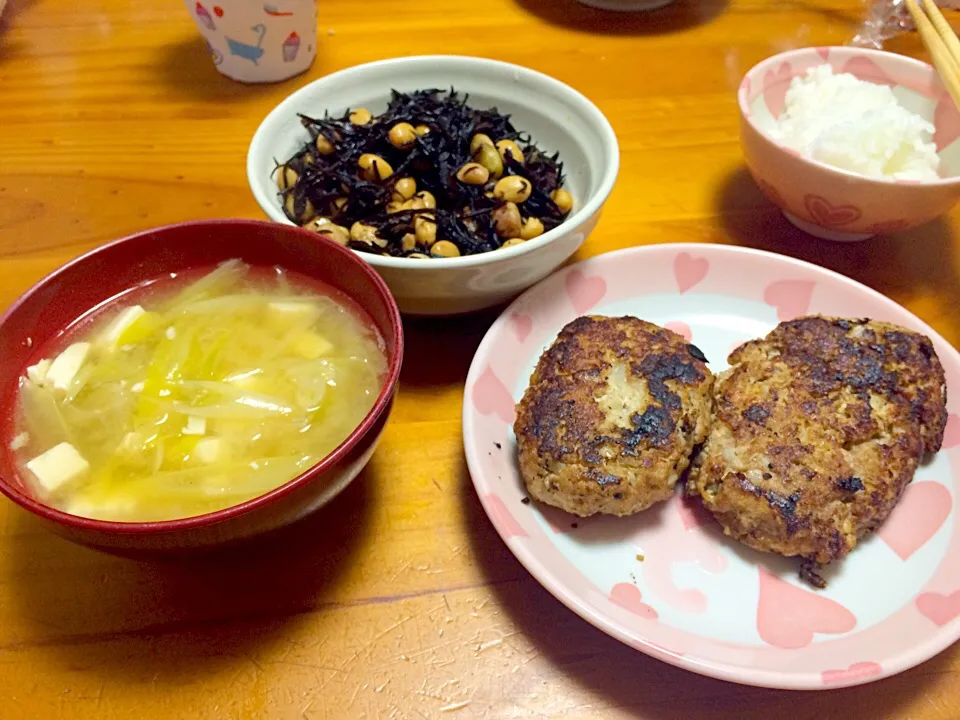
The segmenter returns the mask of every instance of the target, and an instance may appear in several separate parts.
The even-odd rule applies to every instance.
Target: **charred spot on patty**
[[[656,445],[665,444],[676,427],[676,425],[671,415],[664,407],[650,406],[640,415],[635,414],[630,418],[635,427],[634,431],[625,433],[625,440],[629,447],[635,447],[641,440],[646,439]]]
[[[839,479],[836,484],[837,488],[848,493],[854,493],[863,490],[865,486],[860,478],[851,476]]]
[[[702,362],[707,363],[709,362],[707,358],[703,352],[696,346],[692,344],[688,344],[687,349],[690,355],[696,359]]]
[[[771,508],[777,511],[786,524],[788,533],[793,532],[803,523],[795,518],[797,504],[801,498],[800,492],[795,492],[789,496],[785,496],[772,490],[767,490],[763,494]]]
[[[589,469],[583,474],[588,478],[594,481],[601,487],[612,485],[619,485],[621,482],[621,478],[615,475],[592,469]]]
[[[770,415],[770,410],[759,404],[753,404],[743,411],[743,417],[751,422],[762,426]]]
[[[680,397],[666,386],[666,380],[676,380],[686,385],[694,385],[704,380],[704,374],[692,363],[687,361],[681,354],[650,354],[643,359],[641,363],[634,363],[631,367],[633,374],[646,379],[651,396],[665,408],[674,409],[680,409]]]

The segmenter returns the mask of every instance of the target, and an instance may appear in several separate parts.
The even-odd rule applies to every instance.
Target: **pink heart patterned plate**
[[[654,657],[699,673],[751,685],[796,689],[843,687],[873,681],[908,669],[950,646],[960,635],[960,471],[960,355],[930,327],[888,298],[841,275],[794,259],[748,249],[714,245],[663,245],[632,248],[596,257],[559,271],[518,298],[491,327],[474,357],[465,387],[463,433],[468,466],[483,506],[509,548],[539,582],[576,613],[610,635]],[[715,372],[725,369],[727,354],[744,340],[765,335],[779,322],[806,314],[866,317],[897,323],[930,336],[947,372],[950,418],[942,452],[922,468],[885,525],[827,573],[828,588],[815,592],[798,581],[796,562],[753,551],[723,536],[715,522],[696,504],[675,496],[671,501],[629,518],[599,517],[582,519],[527,501],[515,460],[514,403],[521,397],[539,355],[568,321],[585,313],[637,316],[683,333],[707,355]]]

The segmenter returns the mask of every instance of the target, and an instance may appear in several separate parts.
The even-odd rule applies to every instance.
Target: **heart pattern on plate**
[[[915,482],[906,487],[902,497],[889,517],[876,533],[902,560],[906,561],[939,531],[949,515],[952,507],[952,498],[948,489],[941,484],[931,481]]]
[[[684,338],[688,343],[692,341],[692,331],[689,325],[681,321],[673,321],[664,324],[664,328],[677,334]]]
[[[585,275],[581,270],[574,270],[567,274],[565,281],[566,292],[576,312],[581,315],[587,312],[598,304],[606,294],[607,288],[606,282],[602,277]]]
[[[505,423],[512,425],[515,419],[515,407],[513,399],[510,393],[493,371],[488,367],[482,374],[474,386],[472,393],[473,404],[483,415],[495,414]]]
[[[503,500],[497,494],[490,494],[486,496],[487,506],[494,521],[505,538],[518,537],[527,537],[528,535],[507,507]]]
[[[812,281],[800,280],[781,280],[768,285],[764,292],[763,299],[766,304],[776,308],[778,320],[785,322],[807,314],[815,285]]]
[[[674,272],[678,288],[681,294],[687,292],[705,279],[709,271],[709,261],[705,258],[696,258],[686,252],[680,252],[674,260]]]
[[[649,620],[657,620],[659,616],[656,610],[642,601],[642,593],[636,586],[631,583],[618,583],[612,589],[609,598],[611,602],[633,613]]]
[[[518,313],[510,317],[510,322],[518,342],[522,343],[526,341],[533,329],[533,321],[529,314],[522,313]]]
[[[699,502],[687,501],[674,497],[660,510],[656,528],[643,536],[642,546],[651,548],[641,564],[642,577],[646,587],[661,601],[674,610],[689,614],[700,614],[708,611],[710,604],[708,596],[701,590],[678,581],[675,575],[676,568],[689,563],[694,563],[712,576],[725,572],[729,565],[729,560],[723,553],[715,538],[702,530],[702,525],[707,525],[712,521],[697,517]],[[701,506],[699,512],[707,513]]]
[[[759,571],[760,587],[757,615],[757,631],[763,641],[773,646],[785,649],[798,649],[808,646],[813,640],[815,633],[828,634],[841,634],[853,630],[856,625],[856,618],[847,608],[835,601],[788,583],[761,567]]]
[[[933,592],[923,593],[916,598],[916,605],[920,613],[938,626],[946,625],[960,615],[960,590],[949,595]]]
[[[851,665],[848,668],[840,670],[827,670],[822,673],[822,681],[825,686],[835,685],[848,683],[852,681],[876,676],[880,674],[883,670],[882,666],[874,662],[859,662]]]
[[[838,227],[855,222],[862,216],[861,210],[856,206],[849,204],[841,204],[835,205],[825,198],[814,194],[807,194],[804,198],[804,205],[812,221],[817,224],[824,227]]]

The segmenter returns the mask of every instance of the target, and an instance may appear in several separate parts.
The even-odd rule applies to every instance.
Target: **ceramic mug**
[[[219,72],[235,80],[248,83],[261,83],[281,81],[301,73],[310,67],[316,55],[317,43],[317,0],[189,0],[185,0],[187,7],[209,46],[212,59]]]

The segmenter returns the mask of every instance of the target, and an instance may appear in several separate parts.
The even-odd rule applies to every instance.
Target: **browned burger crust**
[[[929,338],[895,325],[874,321],[808,317],[781,324],[764,339],[747,342],[728,358],[732,367],[718,377],[715,390],[716,413],[710,435],[689,476],[688,491],[699,496],[724,528],[725,533],[756,549],[807,559],[805,577],[816,584],[821,583],[811,563],[825,564],[845,556],[863,536],[877,528],[890,514],[925,454],[939,451],[947,418],[945,375]]]
[[[600,513],[619,515],[633,514],[670,497],[677,480],[688,466],[693,447],[704,440],[710,426],[712,377],[702,353],[676,333],[632,317],[584,316],[565,326],[552,346],[543,353],[518,408],[514,428],[518,444],[520,470],[531,497],[582,517]]]

